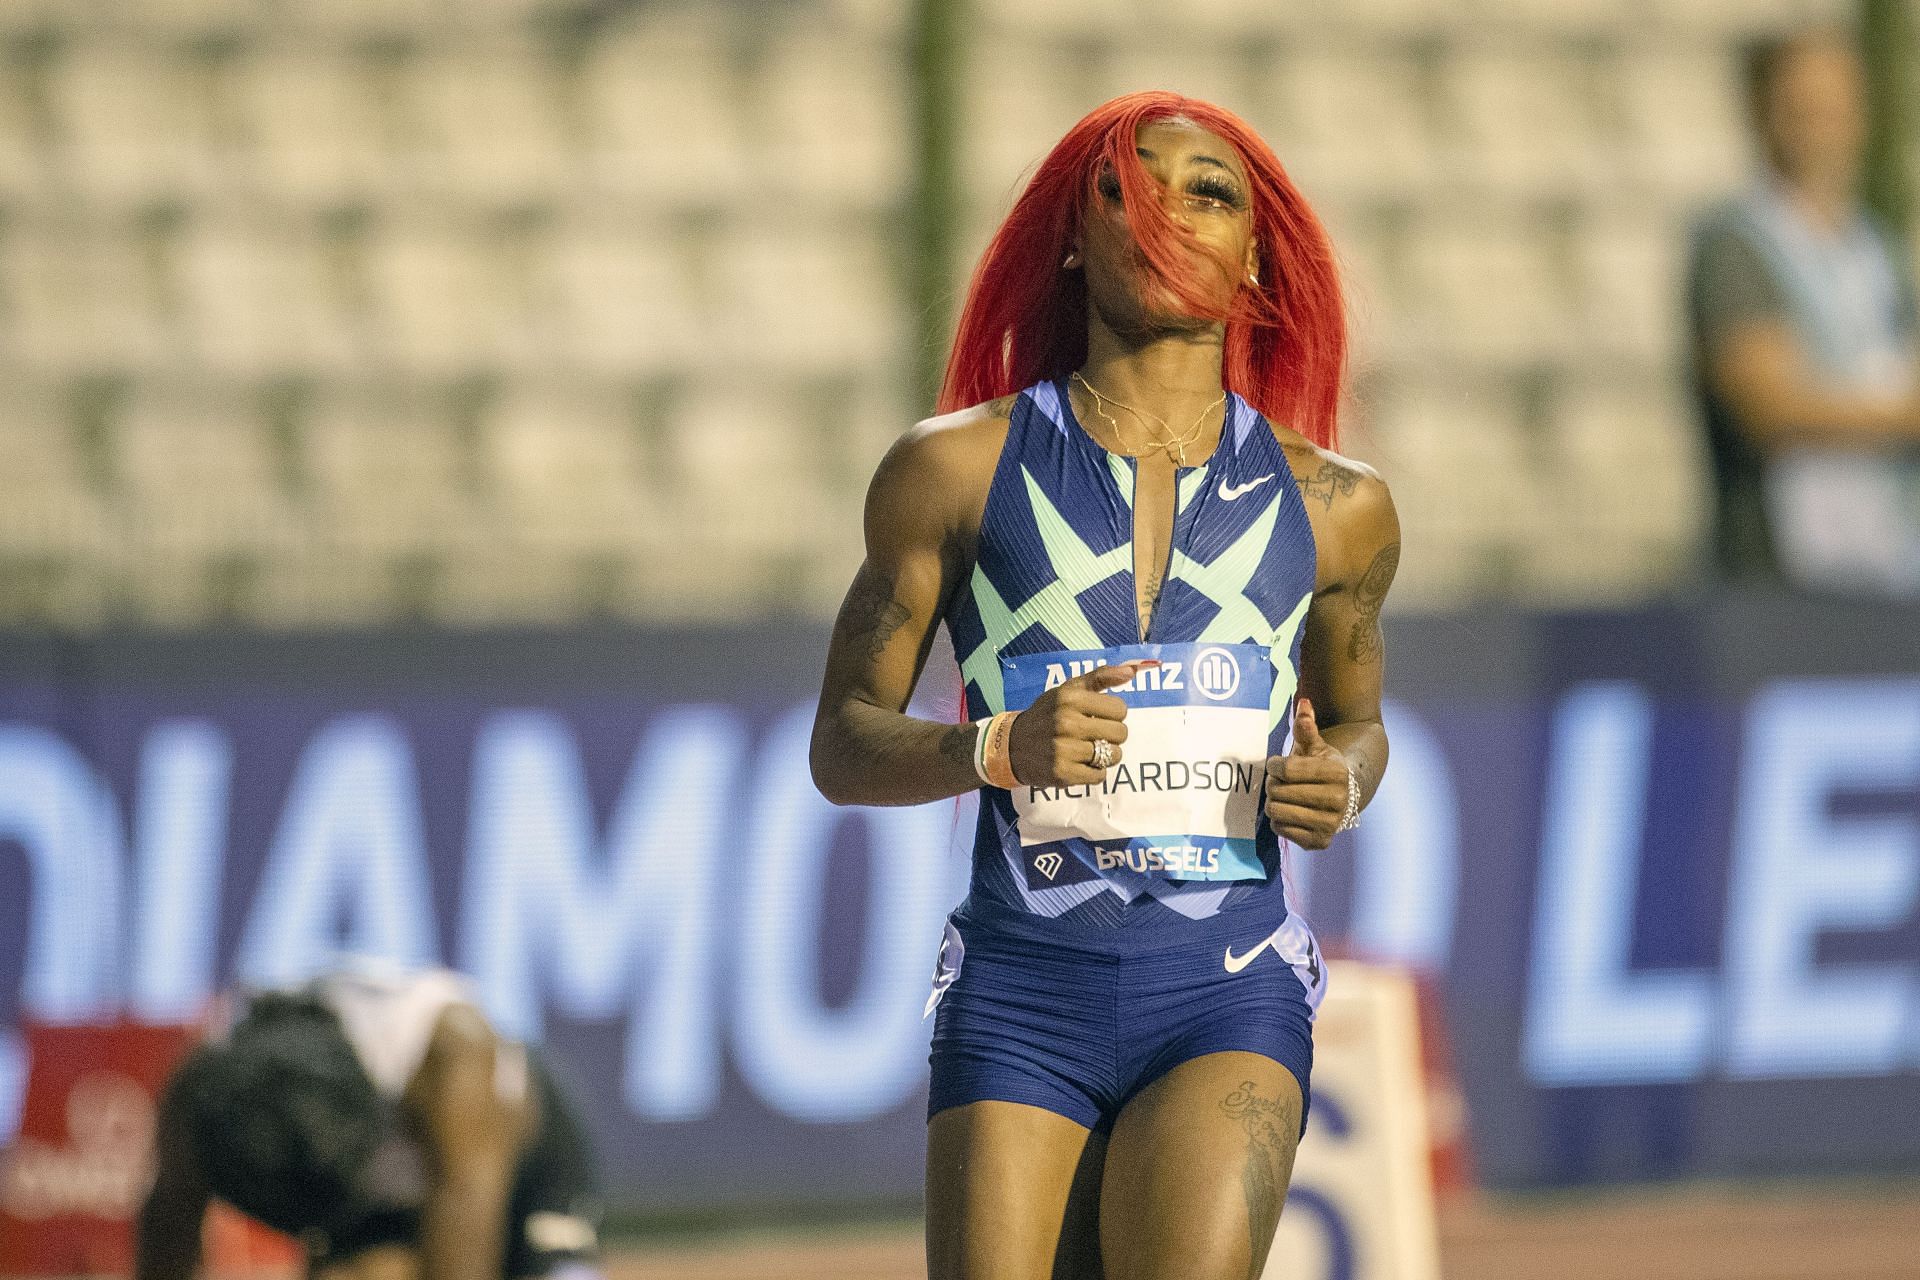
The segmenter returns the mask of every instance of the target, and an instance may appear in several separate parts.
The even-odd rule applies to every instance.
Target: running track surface
[[[1920,1265],[1920,1184],[1848,1191],[1802,1189],[1645,1191],[1531,1201],[1467,1198],[1442,1206],[1443,1273],[1451,1280],[1820,1280],[1915,1280]],[[809,1280],[922,1280],[924,1273],[916,1225],[832,1232],[825,1230],[779,1236],[750,1234],[624,1250],[609,1265],[610,1280],[762,1280],[770,1276]]]

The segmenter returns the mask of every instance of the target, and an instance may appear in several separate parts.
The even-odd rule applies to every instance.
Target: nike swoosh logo
[[[1263,939],[1241,956],[1235,956],[1230,945],[1225,949],[1224,968],[1230,974],[1237,974],[1245,968],[1263,951],[1276,942],[1277,932]]]
[[[1231,485],[1223,479],[1218,489],[1219,495],[1223,501],[1233,501],[1272,479],[1272,475],[1263,475],[1242,485],[1237,486]]]

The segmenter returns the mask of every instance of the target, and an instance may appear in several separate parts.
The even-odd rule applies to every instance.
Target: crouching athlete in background
[[[1332,451],[1346,337],[1333,253],[1319,224],[1261,139],[1228,112],[1170,94],[1136,94],[1096,109],[1047,156],[985,254],[966,300],[938,417],[907,433],[880,465],[867,498],[865,558],[836,623],[812,748],[814,779],[837,803],[915,805],[982,788],[970,894],[951,919],[936,968],[926,1207],[931,1280],[1239,1280],[1260,1274],[1281,1212],[1307,1105],[1313,1015],[1327,976],[1310,929],[1286,899],[1287,847],[1324,848],[1372,796],[1386,763],[1379,614],[1399,557],[1398,524],[1384,483]],[[943,725],[904,714],[937,624],[945,622],[961,667],[969,722]]]
[[[171,1077],[159,1107],[156,1180],[139,1219],[135,1280],[189,1280],[198,1265],[203,1214],[215,1196],[302,1242],[315,1280],[512,1280],[517,1277],[597,1280],[597,1189],[583,1132],[543,1063],[526,1048],[497,1034],[476,1007],[465,979],[446,970],[405,973],[368,967],[335,971],[300,990],[253,994],[228,1032],[194,1051]]]

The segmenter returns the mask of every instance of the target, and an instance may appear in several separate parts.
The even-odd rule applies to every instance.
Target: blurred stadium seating
[[[898,6],[874,2],[588,4],[558,0],[130,0],[89,6],[10,0],[0,10],[0,460],[0,623],[312,626],[395,618],[457,622],[829,612],[858,552],[859,494],[887,437],[923,412],[909,385],[913,322],[898,271],[911,162]],[[1676,270],[1685,222],[1701,201],[1740,182],[1746,160],[1733,50],[1755,28],[1845,11],[1839,0],[1397,0],[1360,6],[1194,1],[1178,6],[978,0],[962,104],[963,251],[975,254],[1030,164],[1089,105],[1135,87],[1176,87],[1235,106],[1267,136],[1329,220],[1351,271],[1359,336],[1349,447],[1389,474],[1409,527],[1400,605],[1446,607],[1494,592],[1556,602],[1653,596],[1689,583],[1702,537],[1703,466],[1679,391]]]

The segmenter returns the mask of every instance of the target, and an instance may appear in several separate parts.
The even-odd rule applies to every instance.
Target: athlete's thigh
[[[1106,1140],[1072,1120],[1036,1106],[998,1101],[983,1101],[942,1109],[929,1122],[926,1191],[927,1260],[930,1280],[1096,1280],[1100,1273],[1097,1234],[1100,1171]]]
[[[421,1270],[418,1250],[405,1246],[380,1246],[357,1252],[351,1257],[313,1272],[310,1280],[421,1280]]]
[[[1303,1102],[1298,1082],[1286,1067],[1266,1056],[1238,1051],[1209,1054],[1183,1063],[1136,1095],[1119,1114],[1108,1148],[1100,1213],[1101,1246],[1107,1280],[1242,1280],[1259,1274],[1280,1216],[1297,1146]]]

